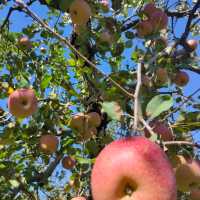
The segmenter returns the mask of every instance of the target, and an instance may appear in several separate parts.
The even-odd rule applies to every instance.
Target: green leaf
[[[76,156],[75,159],[79,162],[77,163],[84,164],[90,164],[94,163],[95,159],[92,159],[84,158]]]
[[[19,182],[16,180],[12,179],[8,181],[10,182],[10,184],[15,188],[19,186]]]
[[[46,74],[43,79],[41,83],[41,89],[45,89],[49,84],[52,78],[52,76],[47,74]]]
[[[147,116],[148,116],[152,119],[158,116],[163,112],[166,111],[172,107],[173,103],[173,98],[171,96],[167,95],[158,95],[154,97],[153,97],[148,104],[146,108],[146,112]]]
[[[116,102],[112,101],[114,102],[104,102],[102,105],[103,110],[107,113],[110,118],[114,120],[118,120],[120,121],[123,114],[123,112],[120,105]]]

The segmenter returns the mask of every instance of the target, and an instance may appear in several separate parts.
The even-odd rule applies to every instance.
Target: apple
[[[189,200],[200,200],[200,188],[193,188],[192,190],[191,188]]]
[[[178,71],[175,75],[174,79],[173,80],[174,83],[178,86],[182,87],[186,85],[187,85],[187,84],[189,81],[189,77],[187,73],[183,71]]]
[[[166,68],[162,68],[161,67],[157,68],[157,69],[155,73],[156,75],[156,81],[162,84],[166,83],[168,80],[168,73]]]
[[[140,21],[137,26],[137,33],[139,37],[145,37],[152,34],[153,30],[153,28],[152,23],[148,20],[144,20],[146,21]]]
[[[27,36],[23,36],[19,38],[18,42],[19,46],[29,49],[33,48],[32,47],[32,45],[30,40]]]
[[[52,135],[43,135],[42,137],[41,135],[40,142],[40,148],[43,152],[47,154],[51,154],[55,152],[56,152],[56,151],[58,147],[59,142],[57,137]]]
[[[143,9],[143,13],[147,15],[149,18],[152,14],[153,13],[155,12],[157,8],[156,8],[154,3],[149,3],[145,5]]]
[[[187,40],[186,42],[189,47],[191,50],[192,51],[194,51],[197,47],[198,46],[198,42],[196,40],[190,39],[192,40]]]
[[[70,200],[86,200],[86,198],[84,197],[75,197]]]
[[[75,159],[71,158],[73,157],[67,156],[62,159],[62,164],[63,168],[68,169],[72,169],[75,165],[76,161],[75,163]]]
[[[156,32],[162,29],[165,29],[167,26],[168,22],[168,18],[167,14],[160,9],[157,9],[150,17],[150,21],[152,25],[154,32]]]
[[[13,92],[9,95],[8,102],[8,107],[9,111],[12,115],[16,117],[23,118],[27,117],[31,115],[35,112],[36,112],[38,106],[37,97],[36,97],[33,89],[29,89],[21,88],[23,89],[18,89]]]
[[[69,125],[71,128],[81,132],[84,130],[85,130],[85,127],[87,130],[88,122],[87,115],[83,113],[79,113],[75,115],[74,115],[69,122]]]
[[[82,35],[80,34],[84,33],[88,31],[87,28],[86,24],[82,25],[74,24],[73,28],[74,32],[78,35]]]
[[[101,116],[96,112],[91,112],[87,114],[89,126],[92,127],[99,127],[101,123]]]
[[[89,127],[88,129],[82,132],[80,132],[78,136],[81,141],[85,141],[95,137],[97,133],[97,129],[94,127]]]
[[[173,134],[171,130],[167,124],[163,122],[159,121],[153,121],[148,124],[152,127],[153,132],[154,132],[159,135],[160,135],[162,140],[165,141],[170,141],[174,139]],[[147,129],[146,128],[144,129],[145,137],[149,138],[151,135]]]
[[[186,192],[190,190],[193,185],[200,185],[200,161],[198,160],[193,159],[189,158],[185,158],[185,157],[181,155],[177,155],[173,160],[175,160],[174,163],[174,168],[176,176],[177,186],[179,191]]]
[[[92,12],[90,7],[89,5],[86,1],[82,0],[74,0],[71,4],[69,10],[69,11],[71,18],[73,24],[84,25],[88,22],[90,17],[92,16]]]
[[[110,34],[112,33],[108,30],[105,30],[101,32],[100,35],[100,39],[103,43],[104,42],[111,44],[114,42],[114,38],[113,34]]]
[[[150,77],[149,77],[146,75],[142,75],[141,80],[142,78],[142,85],[143,85],[148,88],[152,87],[152,83]]]
[[[69,10],[69,8],[71,4],[74,0],[60,0],[58,1],[60,10],[64,12],[68,12]]]
[[[164,151],[156,144],[144,137],[140,136],[131,137],[120,139],[110,143],[103,149],[97,157],[91,173],[91,188],[93,200],[176,200],[177,194],[175,176],[171,165]]]

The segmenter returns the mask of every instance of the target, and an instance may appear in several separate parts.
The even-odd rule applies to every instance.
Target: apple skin
[[[157,9],[150,17],[150,20],[154,31],[156,32],[162,29],[165,29],[167,27],[168,21],[168,17],[165,12],[164,13],[161,9]]]
[[[88,129],[84,131],[79,133],[78,138],[79,140],[84,141],[88,140],[95,137],[97,133],[97,129],[95,127],[92,127],[88,128]]]
[[[24,48],[31,49],[32,47],[32,45],[28,37],[27,36],[23,36],[19,38],[18,43],[21,47],[26,47]]]
[[[43,152],[47,154],[51,154],[55,152],[56,152],[56,149],[57,151],[59,141],[57,137],[52,135],[43,135],[42,137],[41,135],[40,142],[40,148]]]
[[[33,89],[25,89],[21,88],[23,89],[18,89],[13,92],[9,95],[8,102],[8,107],[9,111],[12,115],[16,117],[23,118],[30,116],[35,112],[36,112],[38,105],[37,99],[36,97]]]
[[[168,80],[168,73],[166,69],[164,68],[159,67],[156,71],[156,81],[157,81],[162,84],[166,83]]]
[[[86,1],[82,0],[74,0],[70,6],[69,11],[71,18],[73,24],[84,25],[88,22],[90,17],[92,16],[92,12],[90,7],[89,5]]]
[[[100,41],[105,42],[111,45],[114,41],[114,37],[110,32],[109,30],[105,30],[101,32],[100,35]]]
[[[152,14],[153,13],[155,12],[157,8],[156,8],[154,3],[149,3],[145,5],[143,9],[143,13],[147,15],[149,18]]]
[[[196,40],[190,39],[192,40],[187,40],[186,42],[189,47],[191,50],[192,51],[194,51],[197,47],[198,46],[198,42]]]
[[[175,157],[175,170],[177,185],[178,190],[185,192],[190,191],[190,185],[196,184],[200,185],[200,162],[199,160],[195,160],[190,158],[186,158],[180,155],[179,155]]]
[[[87,114],[89,126],[92,127],[99,127],[101,123],[101,119],[100,115],[96,112],[91,112]]]
[[[71,128],[81,132],[83,131],[85,126],[86,126],[88,121],[87,117],[88,116],[83,113],[79,113],[75,115],[74,115],[69,122],[69,125]]]
[[[175,76],[173,80],[174,83],[178,86],[182,87],[187,85],[189,81],[189,77],[187,73],[183,71],[178,71]]]
[[[165,141],[170,141],[174,139],[173,134],[168,125],[163,122],[157,121],[153,121],[149,123],[149,124],[152,128],[153,131],[159,135],[160,135],[162,140]],[[148,130],[146,129],[144,129],[145,137],[149,138],[151,136]]]
[[[153,28],[152,23],[148,20],[144,20],[146,21],[142,21],[138,23],[137,28],[137,33],[139,37],[145,37],[152,34],[153,30]]]
[[[86,200],[86,198],[84,197],[75,197],[70,200]]]
[[[176,186],[176,182],[174,173],[170,163],[166,155],[158,145],[143,137],[139,136],[131,137],[117,140],[111,143],[104,148],[97,157],[91,173],[91,187],[93,198],[95,200],[176,200],[177,195]],[[127,194],[125,193],[126,189],[132,189],[133,192]]]
[[[190,194],[189,200],[200,200],[200,189],[198,188],[193,188],[195,189],[191,189]]]
[[[73,157],[67,156],[62,159],[62,164],[63,168],[68,169],[72,169],[75,165],[76,162],[75,159],[71,158]]]

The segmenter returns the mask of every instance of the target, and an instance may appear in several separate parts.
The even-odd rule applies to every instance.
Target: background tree
[[[200,71],[199,64],[199,13],[200,1],[145,1],[90,0],[86,1],[80,0],[38,0],[22,1],[5,0],[0,1],[1,13],[6,14],[1,20],[0,27],[0,86],[1,90],[0,131],[0,189],[1,199],[56,199],[71,199],[77,196],[82,196],[92,200],[90,184],[91,169],[99,152],[108,144],[116,139],[135,135],[144,135],[154,142],[158,143],[164,150],[177,170],[178,200],[187,199],[199,192],[200,178],[200,168],[197,162],[200,145],[197,137],[200,126],[200,86],[196,84],[192,84],[194,80],[198,83]],[[198,169],[196,178],[184,171],[181,164],[191,162],[191,169]],[[16,14],[21,22],[19,31],[14,31],[20,22],[15,18]],[[27,19],[32,21],[26,24]],[[188,183],[183,180],[192,181]]]

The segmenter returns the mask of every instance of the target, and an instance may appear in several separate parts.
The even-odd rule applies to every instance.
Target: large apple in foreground
[[[37,109],[37,99],[35,95],[34,90],[30,89],[18,89],[11,93],[8,99],[8,108],[10,113],[16,117],[22,118],[27,117],[33,114]]]
[[[93,198],[93,200],[176,200],[176,182],[174,173],[172,167],[165,154],[159,146],[144,137],[138,136],[122,139],[120,139],[111,143],[103,149],[97,157],[92,170],[91,179],[91,187]]]
[[[86,198],[84,197],[75,197],[70,200],[86,200]]]

